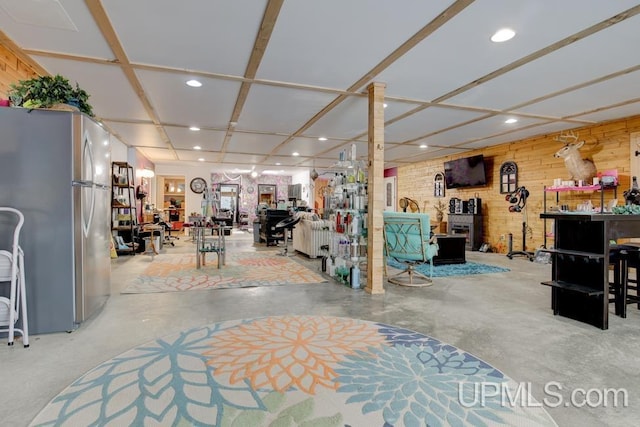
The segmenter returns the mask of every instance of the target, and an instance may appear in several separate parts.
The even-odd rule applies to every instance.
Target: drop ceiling
[[[390,167],[460,153],[497,144],[640,114],[640,49],[640,2],[588,0],[429,0],[253,0],[249,1],[227,0],[0,0],[0,39],[29,58],[40,72],[63,75],[87,90],[96,116],[126,144],[135,147],[156,164],[207,164],[220,171],[277,170],[293,173],[304,168],[328,168],[336,161],[339,151],[356,142],[359,158],[367,158],[367,86],[372,82],[385,82],[385,164]],[[492,43],[489,36],[504,26],[513,29],[516,37],[504,43]],[[199,79],[203,86],[195,89],[185,85],[188,79]],[[505,124],[507,118],[517,118],[517,123]]]

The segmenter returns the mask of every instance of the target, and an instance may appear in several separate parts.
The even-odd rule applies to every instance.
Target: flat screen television
[[[444,168],[446,188],[457,188],[477,186],[481,186],[486,185],[485,163],[483,155],[478,155],[449,161],[444,163]]]

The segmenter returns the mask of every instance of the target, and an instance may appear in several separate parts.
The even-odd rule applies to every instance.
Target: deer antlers
[[[575,143],[578,139],[578,134],[576,134],[572,131],[568,131],[568,132],[561,131],[560,135],[553,138],[556,141],[565,144]]]

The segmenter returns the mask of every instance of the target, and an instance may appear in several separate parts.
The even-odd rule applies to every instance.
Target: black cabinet
[[[465,251],[466,249],[466,240],[465,236],[457,235],[437,235],[438,253],[433,259],[433,265],[456,264],[466,263]]]
[[[266,209],[259,212],[260,226],[260,242],[265,242],[268,246],[284,240],[284,235],[282,230],[275,231],[275,226],[277,223],[290,216],[290,212],[287,210]]]
[[[449,213],[449,220],[448,222],[449,234],[460,235],[465,236],[466,244],[465,248],[467,250],[478,251],[483,242],[483,219],[482,215],[469,214],[463,213],[459,214]]]
[[[552,254],[552,276],[550,281],[541,283],[552,287],[551,304],[554,315],[559,315],[581,321],[604,329],[608,329],[609,293],[609,253],[610,241],[622,238],[640,237],[640,215],[591,214],[583,213],[542,213],[541,219],[554,219],[555,249],[543,249]]]

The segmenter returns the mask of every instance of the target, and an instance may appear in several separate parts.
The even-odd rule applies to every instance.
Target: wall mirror
[[[515,162],[508,161],[502,164],[500,168],[500,193],[505,194],[509,194],[514,192],[518,188],[517,177],[517,166]]]
[[[220,194],[220,209],[223,211],[227,211],[231,213],[231,218],[233,218],[234,222],[238,222],[238,208],[239,184],[220,184],[219,188]]]
[[[277,200],[276,187],[275,185],[267,184],[258,184],[258,203],[266,203],[269,207],[273,207]]]
[[[445,197],[445,176],[443,172],[437,172],[434,177],[434,197]]]

